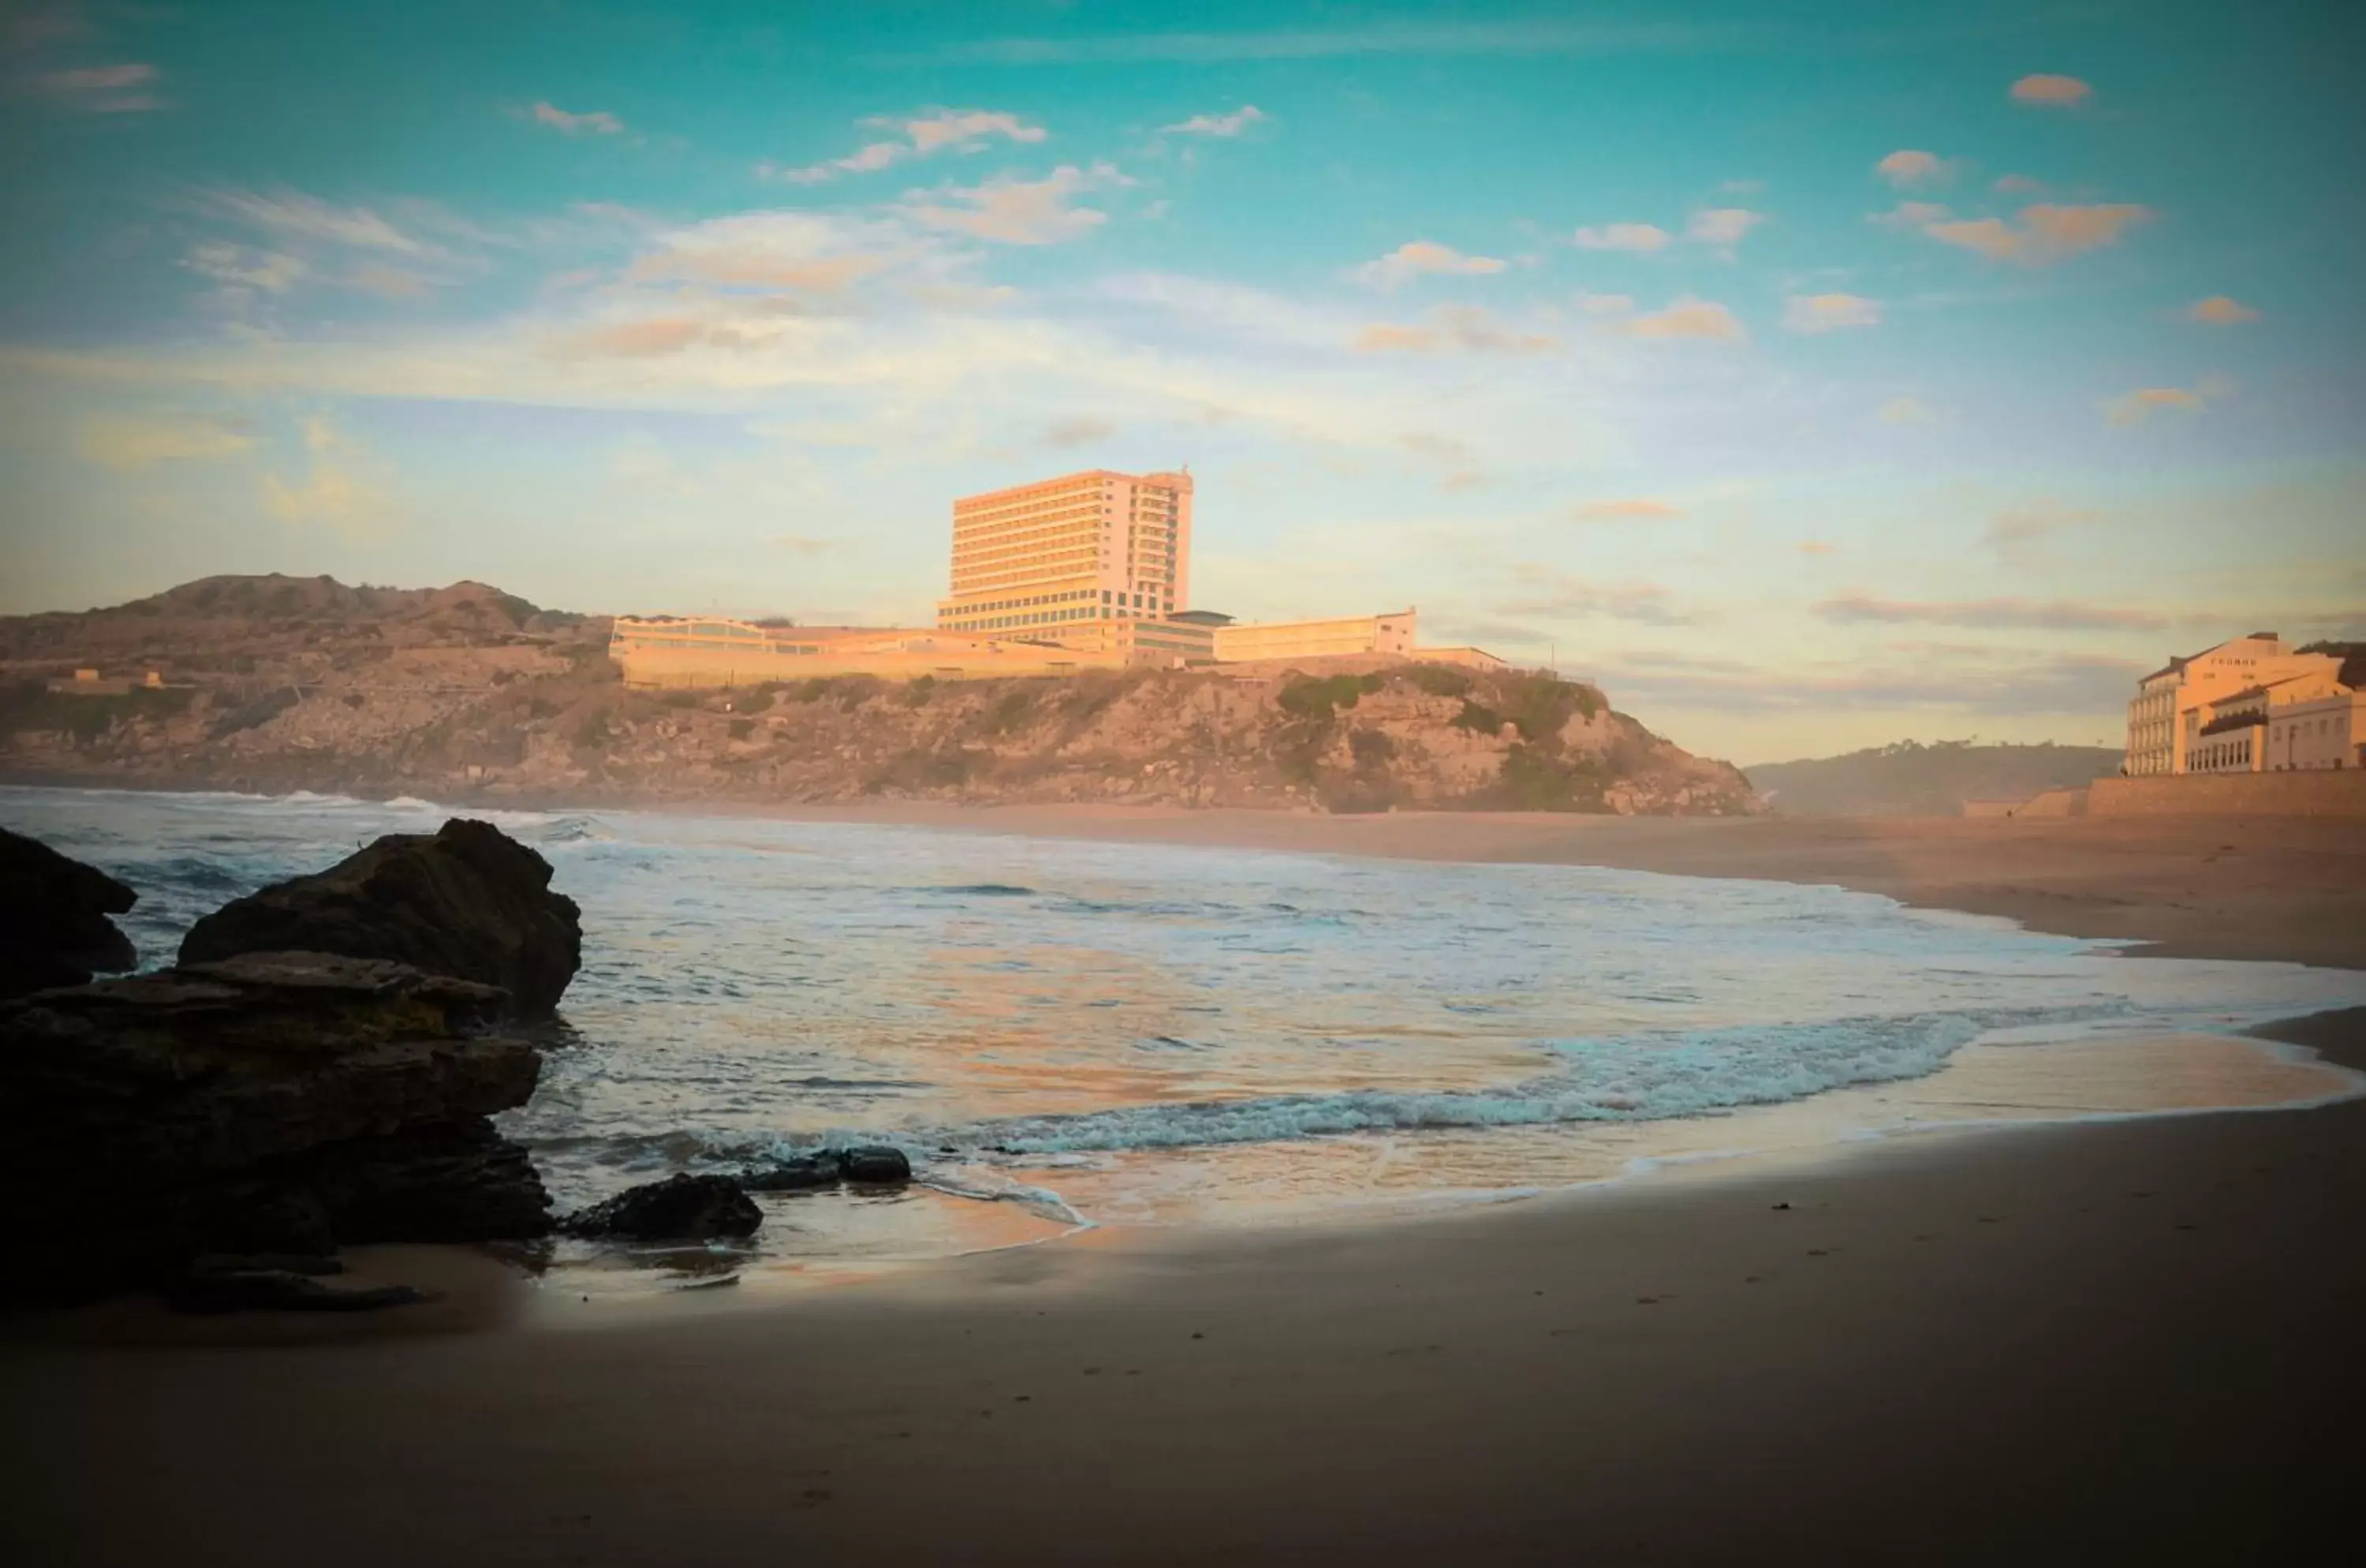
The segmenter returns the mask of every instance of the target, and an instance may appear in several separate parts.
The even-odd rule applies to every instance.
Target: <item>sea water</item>
[[[768,1199],[767,1255],[806,1260],[922,1256],[1029,1238],[1078,1224],[1278,1216],[1391,1198],[1516,1192],[1611,1173],[1654,1156],[1746,1147],[1770,1122],[1749,1109],[1807,1102],[1911,1121],[1915,1085],[1959,1060],[1989,1062],[1977,1095],[1950,1100],[1955,1119],[2036,1082],[2016,1067],[2047,1048],[2111,1053],[2123,1102],[2096,1102],[2090,1079],[2039,1107],[2066,1115],[2154,1108],[2143,1085],[2164,1068],[2144,1042],[2224,1036],[2271,1019],[2366,1001],[2366,976],[2285,964],[2124,959],[2112,947],[1833,888],[1553,865],[1436,863],[715,815],[479,811],[550,860],[555,886],[582,906],[583,955],[533,1101],[500,1121],[532,1151],[562,1208],[679,1169],[728,1169],[853,1142],[902,1146],[922,1180],[908,1196]],[[423,800],[0,789],[0,820],[130,883],[141,901],[122,920],[148,966],[165,964],[197,917],[265,884],[326,866],[383,832],[433,830],[449,813]],[[2179,1078],[2178,1105],[2258,1094],[2215,1068]]]

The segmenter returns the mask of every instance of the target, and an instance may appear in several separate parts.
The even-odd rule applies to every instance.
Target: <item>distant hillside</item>
[[[1405,664],[1373,672],[1109,670],[1064,678],[895,684],[868,676],[783,682],[729,692],[628,692],[607,651],[608,620],[552,613],[479,583],[434,590],[349,588],[328,579],[214,578],[111,610],[0,618],[0,779],[431,795],[441,799],[627,804],[700,800],[805,802],[911,797],[975,802],[1085,800],[1369,811],[1402,806],[1669,814],[1748,814],[1759,804],[1736,769],[1686,753],[1611,706],[1598,689],[1538,673]],[[96,669],[101,681],[76,690],[75,669]]]
[[[1805,816],[1957,815],[1966,799],[2025,798],[2049,787],[2078,786],[2116,772],[2124,757],[2119,749],[2053,745],[1976,745],[1966,741],[1944,741],[1927,746],[1908,741],[1831,758],[1763,764],[1744,769],[1747,778],[1776,813]]]

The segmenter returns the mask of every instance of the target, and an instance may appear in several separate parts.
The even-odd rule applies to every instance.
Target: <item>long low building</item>
[[[1111,637],[1105,648],[1076,649],[1047,641],[1009,639],[922,629],[777,627],[723,618],[618,617],[609,646],[628,686],[641,688],[726,688],[859,674],[907,681],[923,676],[948,680],[1076,673],[1084,669],[1121,667],[1135,660],[1130,638]]]
[[[1268,623],[1232,623],[1213,626],[1212,657],[1220,663],[1250,662],[1293,659],[1314,659],[1374,654],[1413,656],[1416,646],[1415,611],[1408,610],[1374,615]]]

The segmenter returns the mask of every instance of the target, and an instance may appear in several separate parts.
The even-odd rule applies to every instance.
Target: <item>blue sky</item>
[[[1456,6],[249,4],[0,7],[0,612],[111,604],[208,572],[284,570],[412,585],[472,577],[566,608],[923,623],[942,587],[951,497],[1082,467],[1190,467],[1199,480],[1197,602],[1250,618],[1421,607],[1425,634],[1599,678],[1620,704],[1686,745],[1754,762],[1913,736],[2113,741],[2128,682],[2164,654],[2267,626],[2302,637],[2366,634],[2365,221],[2360,213],[2361,8],[2310,4]]]

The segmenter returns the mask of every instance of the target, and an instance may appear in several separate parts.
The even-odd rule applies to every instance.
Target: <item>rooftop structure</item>
[[[940,629],[980,633],[1027,631],[1055,636],[1100,621],[1162,618],[1188,607],[1192,491],[1188,472],[1133,475],[1097,469],[956,500],[953,504],[950,593],[936,607]]]

